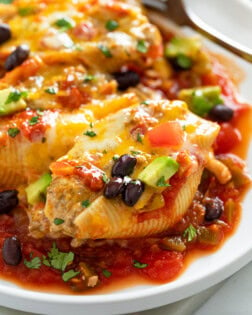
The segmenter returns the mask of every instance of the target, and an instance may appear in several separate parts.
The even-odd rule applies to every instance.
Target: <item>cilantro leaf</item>
[[[103,182],[107,184],[110,180],[109,179],[106,174],[103,174],[102,178]]]
[[[142,134],[138,133],[137,134],[137,141],[141,143],[143,143],[143,141]]]
[[[21,131],[17,128],[9,128],[8,131],[7,130],[9,136],[13,138],[15,138],[20,132]]]
[[[57,89],[54,87],[47,87],[49,88],[45,89],[45,92],[49,94],[53,95],[57,94]]]
[[[86,208],[90,206],[90,204],[91,204],[89,200],[85,200],[81,202],[81,205]]]
[[[135,268],[142,269],[146,268],[148,265],[149,264],[138,262],[140,261],[134,260],[133,263],[133,265]]]
[[[111,277],[112,273],[108,270],[104,269],[102,271],[103,275],[107,278]]]
[[[95,137],[97,135],[94,131],[90,130],[87,131],[83,134],[90,137]]]
[[[193,241],[196,237],[197,235],[197,231],[195,227],[191,224],[190,225],[185,231],[184,230],[183,236],[187,238],[188,242],[189,242]]]
[[[23,7],[22,9],[21,7],[18,11],[19,15],[22,16],[26,16],[34,13],[34,9],[31,7]]]
[[[64,252],[60,252],[56,246],[55,242],[54,241],[53,246],[48,254],[50,265],[54,268],[58,270],[64,271],[68,265],[72,263],[74,259],[74,253],[72,252],[66,253]]]
[[[65,221],[63,219],[59,218],[55,218],[54,220],[54,224],[56,225],[60,225],[64,223]]]
[[[46,256],[43,255],[42,258],[42,263],[46,266],[50,267],[51,266],[49,261],[46,257]]]
[[[169,187],[170,185],[171,184],[167,183],[164,176],[163,176],[157,181],[156,186],[161,187]]]
[[[32,117],[29,121],[29,125],[32,126],[37,124],[39,119],[39,117],[37,116]]]
[[[6,105],[11,103],[14,102],[18,102],[22,97],[26,97],[28,93],[25,91],[19,92],[21,91],[15,90],[14,90],[10,92],[6,101],[5,102]]]
[[[62,31],[66,31],[73,28],[75,24],[72,20],[66,17],[67,18],[62,18],[57,20],[55,23],[55,25],[61,29]]]
[[[111,52],[107,46],[102,45],[98,45],[98,47],[100,50],[104,55],[105,56],[108,58],[112,58],[113,56]]]
[[[94,77],[96,76],[87,74],[84,78],[83,82],[84,81],[86,83],[94,80],[96,78]]]
[[[75,271],[72,269],[62,274],[62,278],[64,282],[66,282],[70,280],[80,273],[80,272]]]
[[[116,154],[111,158],[115,161],[116,161],[121,157],[117,154]]]
[[[27,268],[32,269],[39,269],[41,266],[41,259],[39,257],[35,257],[29,261],[25,259],[24,260],[24,264]]]
[[[148,47],[148,43],[146,41],[142,40],[138,40],[136,48],[137,50],[138,51],[145,54],[146,53],[147,53],[149,48]]]

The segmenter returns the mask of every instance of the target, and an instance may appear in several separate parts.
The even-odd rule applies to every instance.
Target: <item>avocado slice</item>
[[[173,158],[165,156],[161,156],[152,161],[138,176],[139,179],[143,182],[152,187],[168,187],[167,180],[170,178],[178,171],[179,167],[179,165]]]
[[[191,89],[185,89],[181,90],[178,96],[178,98],[184,101],[188,104],[190,110],[194,113],[202,117],[205,117],[213,107],[219,104],[223,104],[223,100],[221,97],[221,88],[218,86],[205,86],[207,87],[203,87]]]
[[[42,200],[45,198],[47,188],[50,184],[52,179],[51,174],[47,173],[44,173],[39,179],[28,186],[25,190],[27,195],[27,199],[29,204],[33,205]]]
[[[23,97],[27,96],[27,92],[9,88],[1,90],[0,91],[0,116],[5,116],[24,109],[26,108],[26,103]]]

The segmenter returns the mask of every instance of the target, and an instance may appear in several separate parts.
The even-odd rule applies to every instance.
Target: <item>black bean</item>
[[[126,154],[124,155],[122,155],[115,163],[112,169],[112,177],[123,177],[131,174],[132,173],[137,162],[137,159],[133,156]]]
[[[205,220],[208,221],[212,221],[217,219],[220,218],[221,215],[224,210],[224,205],[222,200],[221,200],[217,197],[213,198],[206,198],[203,204],[205,208]]]
[[[0,23],[0,44],[1,44],[7,41],[11,38],[11,31],[9,25],[2,23]]]
[[[221,122],[225,122],[229,121],[233,118],[234,112],[231,108],[227,106],[222,104],[219,104],[214,107],[213,107],[209,113],[209,116],[212,120]]]
[[[7,238],[4,241],[2,252],[3,260],[4,260],[6,264],[15,266],[19,264],[21,262],[22,258],[21,244],[19,240],[16,236],[11,237]]]
[[[122,198],[124,202],[126,205],[131,207],[135,205],[141,196],[144,191],[144,183],[139,180],[132,180],[132,181],[128,183],[125,189],[122,194]]]
[[[23,63],[28,57],[30,52],[29,47],[26,45],[21,45],[17,47],[16,48],[8,57],[5,62],[4,66],[5,70],[9,71],[12,70]]]
[[[140,78],[139,74],[133,71],[129,71],[125,72],[117,72],[113,74],[116,81],[117,81],[118,85],[118,89],[121,91],[125,91],[127,88],[136,86],[137,85],[140,83]]]
[[[18,191],[16,190],[7,190],[0,192],[0,214],[6,214],[16,207],[17,206],[19,201],[18,198]]]
[[[123,190],[124,186],[124,181],[122,178],[118,177],[113,177],[105,186],[104,192],[104,196],[109,199],[117,197]]]

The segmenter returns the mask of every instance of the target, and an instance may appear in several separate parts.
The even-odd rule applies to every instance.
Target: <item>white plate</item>
[[[35,313],[68,315],[71,314],[90,314],[95,315],[118,314],[134,312],[149,309],[174,302],[192,295],[201,291],[223,280],[238,270],[252,260],[252,245],[251,241],[252,219],[252,192],[250,191],[243,203],[243,216],[238,229],[234,236],[228,240],[218,252],[201,258],[192,263],[186,271],[175,282],[157,286],[152,285],[138,286],[108,294],[87,296],[77,296],[54,294],[49,294],[30,291],[19,288],[13,284],[4,281],[0,281],[0,304],[4,306]],[[245,62],[235,57],[232,57],[242,68],[246,74],[246,79],[241,88],[241,94],[252,103],[252,65]],[[239,11],[237,8],[238,0],[223,0],[232,11],[232,3],[236,4],[236,13],[241,14],[239,22],[243,20],[242,8],[246,10],[251,10],[250,5],[246,6],[246,0],[240,3]],[[233,34],[237,34],[233,20],[225,16],[226,29]],[[220,4],[219,0],[205,1],[204,13],[207,14],[207,5]],[[252,147],[248,159],[248,165],[251,175],[252,163]],[[222,51],[214,44],[207,42],[207,44],[214,51]],[[202,1],[198,0],[192,0],[192,4],[196,5],[195,9]],[[220,18],[216,15],[216,19]],[[246,32],[250,32],[248,28]]]

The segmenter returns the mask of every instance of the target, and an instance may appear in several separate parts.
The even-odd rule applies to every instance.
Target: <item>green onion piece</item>
[[[66,31],[73,28],[74,27],[74,23],[71,19],[67,18],[60,18],[62,19],[58,19],[55,23],[56,26],[62,29],[62,31]]]
[[[39,119],[39,117],[37,116],[32,117],[29,121],[29,125],[32,126],[37,124]]]
[[[119,23],[117,21],[113,20],[109,20],[105,23],[107,24],[105,25],[107,30],[112,31],[118,28],[119,27]]]
[[[108,183],[110,181],[106,174],[103,174],[102,179],[104,183]]]
[[[187,70],[191,68],[193,64],[192,59],[189,57],[183,54],[179,54],[176,58],[176,61],[179,66],[183,69]]]
[[[46,89],[45,90],[46,93],[54,95],[57,94],[57,89],[54,87],[50,87]]]

